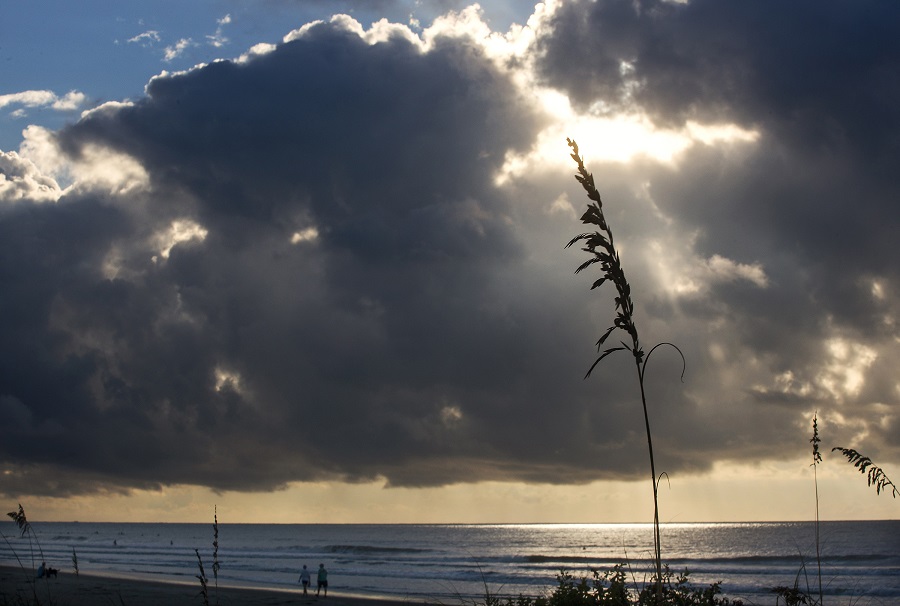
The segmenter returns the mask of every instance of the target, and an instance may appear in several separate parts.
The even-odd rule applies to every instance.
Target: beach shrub
[[[590,583],[584,578],[576,581],[569,573],[563,571],[557,576],[558,586],[550,600],[550,606],[624,606],[632,604],[632,594],[635,599],[635,603],[640,594],[629,591],[624,565],[620,564],[602,573],[596,569],[592,569],[592,579]]]
[[[695,587],[690,583],[688,570],[676,575],[672,573],[667,565],[662,567],[662,576],[658,581],[654,578],[642,587],[629,583],[625,564],[618,564],[611,569],[602,572],[596,569],[591,569],[592,579],[577,578],[564,569],[557,576],[557,585],[549,596],[534,598],[522,596],[507,599],[504,606],[653,606],[657,604],[676,606],[742,606],[742,600],[732,600],[721,595],[720,583],[714,583],[706,587]]]
[[[595,184],[593,176],[586,168],[580,155],[577,143],[571,139],[566,140],[572,151],[571,156],[576,163],[578,172],[575,176],[585,191],[590,202],[581,218],[582,223],[596,227],[596,231],[579,234],[568,242],[566,249],[581,241],[583,250],[591,256],[575,270],[576,274],[598,263],[603,276],[592,283],[591,290],[598,288],[607,282],[612,283],[616,289],[614,322],[596,342],[599,355],[585,374],[586,379],[600,361],[617,351],[629,351],[634,358],[641,397],[649,455],[654,509],[654,557],[656,570],[657,602],[661,599],[661,585],[663,577],[659,517],[658,487],[661,476],[657,476],[654,457],[652,439],[644,381],[647,362],[655,349],[663,345],[670,345],[680,354],[684,364],[684,355],[678,347],[670,343],[658,343],[646,355],[641,347],[637,328],[634,321],[634,306],[631,296],[631,289],[621,265],[619,254],[615,246],[612,232],[603,213],[603,203]],[[627,333],[630,344],[620,340],[621,345],[602,349],[607,340],[617,329]]]
[[[784,586],[780,586],[772,589],[772,593],[777,594],[776,602],[776,606],[778,606],[784,601],[785,606],[794,606],[807,605],[811,606],[816,604],[816,599],[796,585],[792,587]]]
[[[675,576],[666,565],[663,570],[663,576],[661,584],[662,590],[662,604],[680,606],[739,606],[743,604],[742,599],[731,600],[721,595],[721,582],[716,582],[704,587],[694,587],[689,581],[689,571],[685,570]],[[648,586],[643,589],[638,599],[638,605],[643,606],[649,606],[656,603],[656,597]]]

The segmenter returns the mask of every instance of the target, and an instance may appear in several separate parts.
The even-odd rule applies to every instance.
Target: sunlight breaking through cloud
[[[308,242],[315,241],[319,236],[318,230],[314,227],[309,227],[293,233],[291,237],[291,244],[297,244],[303,242]]]
[[[579,115],[571,106],[569,100],[558,92],[545,90],[535,92],[545,111],[552,119],[551,125],[538,134],[535,145],[526,153],[508,152],[503,166],[494,179],[497,184],[502,185],[530,173],[550,167],[570,171],[565,152],[565,139],[570,136],[580,141],[591,141],[591,146],[584,151],[585,163],[613,162],[626,163],[642,157],[677,167],[682,154],[695,145],[719,145],[752,144],[758,140],[759,132],[742,128],[734,124],[701,124],[689,121],[680,129],[656,127],[647,116],[635,113],[612,116]]]
[[[193,240],[201,242],[206,239],[209,231],[199,224],[189,219],[174,220],[166,231],[156,236],[159,255],[163,260],[168,259],[172,248],[178,244],[184,242],[188,242]],[[153,256],[153,261],[157,262],[157,257]]]
[[[461,408],[456,405],[446,405],[441,409],[440,414],[441,420],[445,427],[452,427],[460,423],[463,419],[463,414]]]
[[[119,195],[128,195],[149,186],[149,175],[139,161],[129,155],[105,146],[90,143],[83,146],[81,153],[73,157],[61,150],[52,132],[42,127],[30,126],[23,131],[24,139],[20,147],[20,155],[31,162],[49,178],[66,185],[63,192],[93,190],[100,190]],[[82,117],[111,112],[130,104],[108,103],[84,113]]]
[[[657,239],[649,243],[645,260],[654,270],[655,279],[661,290],[675,297],[696,297],[708,292],[712,285],[739,281],[748,282],[763,290],[769,286],[769,280],[764,269],[760,263],[741,263],[718,254],[706,259],[696,256],[684,248],[685,239],[672,236],[668,240]],[[686,243],[691,244],[693,239],[688,238]]]
[[[31,160],[21,157],[15,152],[0,152],[0,203],[22,200],[29,200],[35,202],[55,202],[62,194],[62,190],[54,179],[41,173]]]
[[[238,373],[226,370],[221,367],[217,367],[214,372],[215,376],[215,381],[214,388],[216,392],[221,392],[225,390],[230,390],[238,393],[242,393],[242,380],[240,374]]]
[[[839,402],[858,396],[862,390],[865,382],[865,372],[877,360],[877,351],[861,343],[855,343],[844,338],[836,337],[826,343],[826,350],[831,359],[827,363],[818,378],[818,383]]]

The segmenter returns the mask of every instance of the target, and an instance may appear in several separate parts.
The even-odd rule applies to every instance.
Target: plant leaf
[[[591,265],[596,263],[601,259],[594,257],[584,262],[576,269],[574,273],[577,274]]]
[[[597,345],[598,350],[610,335],[616,328],[615,325],[608,328],[601,338],[598,340]]]
[[[587,372],[584,378],[588,378],[594,369],[600,361],[612,353],[616,351],[623,350],[627,350],[627,347],[614,347],[616,348],[611,348],[604,351],[591,366]]]
[[[862,474],[867,475],[867,485],[871,486],[874,485],[876,489],[876,494],[881,494],[882,490],[887,491],[887,487],[891,488],[892,495],[895,499],[900,493],[896,485],[892,482],[881,468],[875,465],[869,457],[863,455],[854,449],[839,447],[834,447],[831,452],[838,451],[842,453],[853,466],[857,468]]]
[[[575,243],[581,240],[583,240],[588,238],[592,235],[589,233],[582,233],[575,237],[566,244],[565,248],[569,248],[570,247]]]

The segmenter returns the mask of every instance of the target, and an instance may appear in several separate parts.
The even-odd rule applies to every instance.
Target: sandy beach
[[[33,579],[30,570],[24,571],[20,568],[0,567],[0,605],[13,604],[54,604],[60,606],[84,606],[107,605],[130,606],[200,606],[204,604],[199,582],[192,584],[176,584],[81,574],[77,576],[70,572],[60,571],[57,578]],[[425,603],[421,601],[386,600],[362,598],[332,593],[327,597],[316,597],[314,592],[305,598],[301,592],[257,589],[219,588],[209,587],[209,604],[264,606],[288,605],[345,606],[410,606]]]

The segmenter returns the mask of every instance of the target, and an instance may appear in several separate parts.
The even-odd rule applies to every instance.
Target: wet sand
[[[20,568],[0,567],[0,605],[13,604],[52,604],[60,606],[92,606],[99,605],[122,606],[205,606],[199,581],[192,584],[177,584],[81,574],[77,576],[70,572],[60,571],[57,578],[33,579],[31,570],[24,571]],[[208,590],[208,601],[210,605],[230,606],[239,605],[260,606],[293,605],[318,606],[419,606],[427,603],[420,599],[400,600],[382,600],[343,595],[339,592],[329,592],[328,597],[316,597],[314,591],[304,598],[301,590],[285,590],[217,588],[210,586]]]

